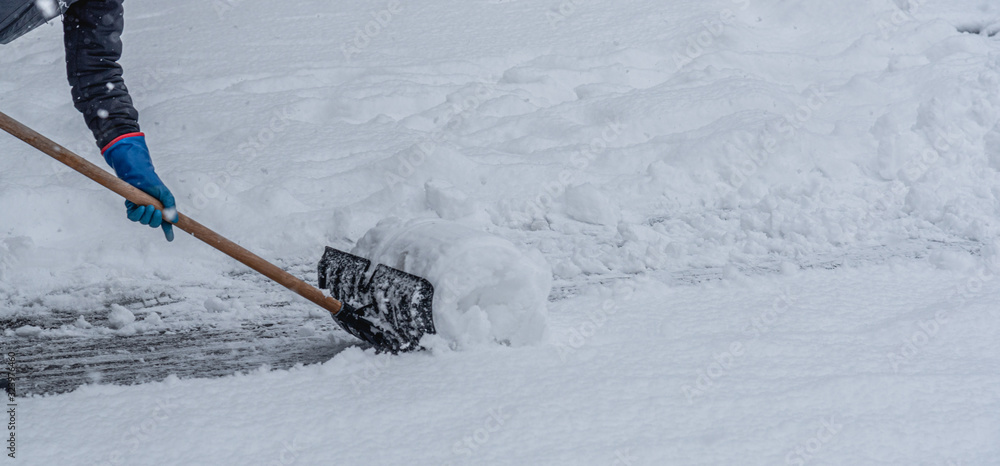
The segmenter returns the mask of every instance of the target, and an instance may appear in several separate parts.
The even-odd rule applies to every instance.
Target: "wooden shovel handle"
[[[190,218],[178,212],[178,220],[172,224],[180,229],[294,292],[336,315],[342,307],[342,303],[335,299],[325,295],[318,289],[299,279]],[[0,128],[132,202],[139,205],[152,205],[162,210],[162,204],[150,195],[130,185],[90,162],[6,115],[0,111]]]

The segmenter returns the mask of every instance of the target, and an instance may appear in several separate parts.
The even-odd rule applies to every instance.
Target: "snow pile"
[[[383,220],[361,239],[351,253],[427,279],[434,285],[434,320],[439,335],[464,347],[494,341],[517,346],[540,342],[547,333],[546,305],[552,282],[551,270],[541,254],[534,250],[523,251],[505,239],[475,230],[458,223],[436,219],[416,219],[405,222],[397,218]]]
[[[565,193],[566,207],[566,212],[569,217],[582,222],[598,225],[608,225],[613,226],[617,225],[620,219],[620,208],[613,205],[609,199],[598,189],[593,184],[587,183],[582,185],[568,188]]]
[[[121,329],[135,322],[135,316],[131,311],[117,304],[111,304],[111,310],[108,316],[108,322],[110,327],[114,329]]]

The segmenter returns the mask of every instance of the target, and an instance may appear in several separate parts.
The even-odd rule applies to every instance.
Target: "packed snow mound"
[[[552,271],[539,251],[520,249],[507,240],[454,222],[436,219],[416,219],[405,222],[393,217],[382,221],[359,240],[352,253],[427,279],[435,288],[433,307],[435,325],[439,336],[459,347],[465,347],[496,342],[518,346],[541,342],[547,333],[547,304],[552,285]]]
[[[114,329],[121,329],[134,322],[135,318],[134,314],[126,308],[117,304],[112,304],[110,313],[109,313],[108,318],[109,326]]]

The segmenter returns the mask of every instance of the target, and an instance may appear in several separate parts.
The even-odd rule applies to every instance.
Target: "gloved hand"
[[[114,140],[103,149],[102,153],[107,163],[112,167],[119,178],[159,200],[165,208],[162,212],[151,205],[141,206],[126,200],[127,215],[129,219],[154,228],[162,227],[167,241],[173,241],[174,237],[172,225],[164,221],[176,222],[177,218],[174,197],[155,172],[143,133],[129,133]]]

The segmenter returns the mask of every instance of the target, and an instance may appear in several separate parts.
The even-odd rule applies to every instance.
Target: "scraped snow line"
[[[59,425],[24,424],[22,446],[27,462],[39,464],[71,454],[87,463],[118,459],[129,464],[196,462],[280,463],[282,456],[307,464],[335,460],[346,464],[483,463],[609,464],[625,452],[638,464],[673,462],[766,464],[783,461],[825,424],[840,426],[816,457],[837,463],[882,459],[892,462],[983,460],[996,450],[983,449],[973,433],[1000,427],[1000,397],[993,392],[1000,362],[984,337],[997,332],[996,287],[965,289],[970,277],[906,260],[895,264],[851,269],[805,271],[792,276],[749,277],[744,285],[716,284],[667,288],[650,278],[625,287],[592,287],[588,294],[554,303],[554,324],[570,333],[541,348],[482,348],[469,352],[442,352],[386,357],[350,348],[325,364],[207,380],[171,380],[136,387],[88,386],[64,396],[21,400],[29,419],[64,418]],[[220,422],[228,428],[191,430],[187,426]],[[593,313],[594,304],[609,300],[603,319]],[[890,358],[912,341],[917,351]],[[969,419],[969,408],[985,414]]]

